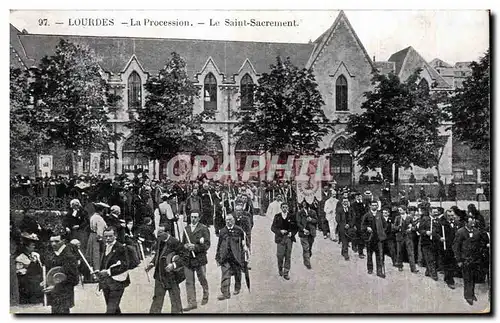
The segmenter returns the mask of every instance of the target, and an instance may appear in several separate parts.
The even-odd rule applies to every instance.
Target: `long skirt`
[[[86,254],[87,260],[92,268],[96,270],[100,269],[101,249],[101,241],[98,241],[97,233],[93,232],[91,232],[87,243]]]

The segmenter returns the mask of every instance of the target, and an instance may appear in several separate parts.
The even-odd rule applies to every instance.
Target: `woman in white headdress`
[[[88,239],[88,234],[87,230],[89,225],[89,220],[87,211],[83,207],[78,199],[74,199],[70,201],[70,207],[65,217],[64,216],[63,224],[68,234],[68,241],[75,239],[77,239],[84,250]]]

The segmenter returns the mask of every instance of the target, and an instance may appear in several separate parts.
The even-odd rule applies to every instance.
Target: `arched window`
[[[217,82],[215,76],[211,73],[210,73],[205,77],[204,84],[204,109],[207,110],[213,111],[217,110]]]
[[[337,78],[336,85],[336,111],[348,111],[348,93],[347,82],[346,78],[342,75]]]
[[[351,153],[350,155],[347,138],[343,137],[339,137],[333,144],[333,152],[330,159],[330,172],[333,177],[339,185],[352,185],[353,160]]]
[[[142,105],[142,85],[140,77],[137,72],[133,71],[130,75],[128,79],[128,107],[131,108],[136,109],[141,107]]]
[[[424,92],[425,93],[429,93],[429,85],[426,79],[422,78],[418,85],[418,88],[419,90]]]
[[[252,79],[249,74],[245,74],[241,80],[241,86],[240,84],[241,94],[241,109],[243,110],[247,110],[252,108],[253,106],[253,98],[254,84]]]

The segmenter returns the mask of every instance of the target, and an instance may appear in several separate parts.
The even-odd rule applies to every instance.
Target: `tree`
[[[463,83],[463,87],[458,88],[450,100],[448,107],[453,125],[453,133],[456,138],[469,146],[473,149],[489,149],[490,145],[490,54],[488,49],[484,56],[477,62],[471,62],[472,73]]]
[[[62,39],[56,47],[54,55],[43,57],[39,66],[34,71],[32,87],[35,108],[40,112],[39,127],[45,129],[51,143],[61,144],[73,153],[78,150],[108,149],[107,144],[121,134],[114,133],[107,122],[108,118],[107,113],[109,107],[115,107],[120,97],[109,93],[109,87],[106,81],[102,78],[98,60],[92,50],[84,45],[76,44]],[[73,164],[69,171],[73,173]]]
[[[29,72],[11,66],[10,69],[10,165],[11,169],[31,164],[35,161],[36,155],[43,143],[47,138],[44,129],[36,129],[36,121],[38,116],[37,112],[33,107],[31,103],[31,97],[29,87]]]
[[[366,101],[361,106],[363,113],[356,115],[351,115],[348,124],[347,131],[352,134],[352,145],[363,172],[385,165],[395,165],[395,184],[399,183],[399,167],[409,168],[412,164],[420,167],[427,168],[437,165],[442,143],[438,129],[444,117],[443,112],[438,108],[437,101],[430,95],[428,87],[421,85],[426,83],[419,83],[421,69],[414,72],[403,84],[393,72],[387,75],[375,74],[372,80],[375,87],[372,91],[365,92]]]
[[[170,59],[157,75],[149,78],[145,85],[147,92],[145,108],[137,110],[138,118],[130,124],[137,139],[137,144],[151,159],[170,158],[187,147],[200,149],[203,130],[201,125],[203,114],[194,114],[193,107],[195,98],[199,96],[199,91],[189,79],[184,59],[173,51]]]
[[[265,151],[274,152],[286,151],[294,153],[317,152],[320,143],[325,135],[333,131],[333,124],[326,117],[322,108],[324,103],[313,73],[311,69],[300,69],[292,64],[289,58],[283,60],[278,56],[276,65],[270,65],[270,73],[264,73],[259,79],[254,92],[254,101],[253,108],[248,111],[243,111],[238,114],[240,123],[235,132],[238,136],[249,135],[262,145]]]

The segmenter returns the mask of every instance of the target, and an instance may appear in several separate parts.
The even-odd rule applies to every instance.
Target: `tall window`
[[[217,82],[214,75],[210,73],[205,77],[204,84],[204,109],[213,111],[217,110]]]
[[[142,96],[142,86],[140,77],[137,72],[133,71],[130,75],[128,79],[128,107],[131,108],[136,109],[142,106],[141,98]]]
[[[243,110],[247,110],[252,108],[253,104],[253,100],[254,96],[253,97],[254,84],[252,79],[249,74],[245,74],[241,81],[241,86],[240,84],[241,92],[241,109]]]
[[[419,90],[420,90],[426,93],[429,93],[429,85],[426,79],[422,78],[418,85]]]
[[[336,111],[348,111],[347,81],[345,77],[342,75],[340,76],[339,76],[336,82]]]

